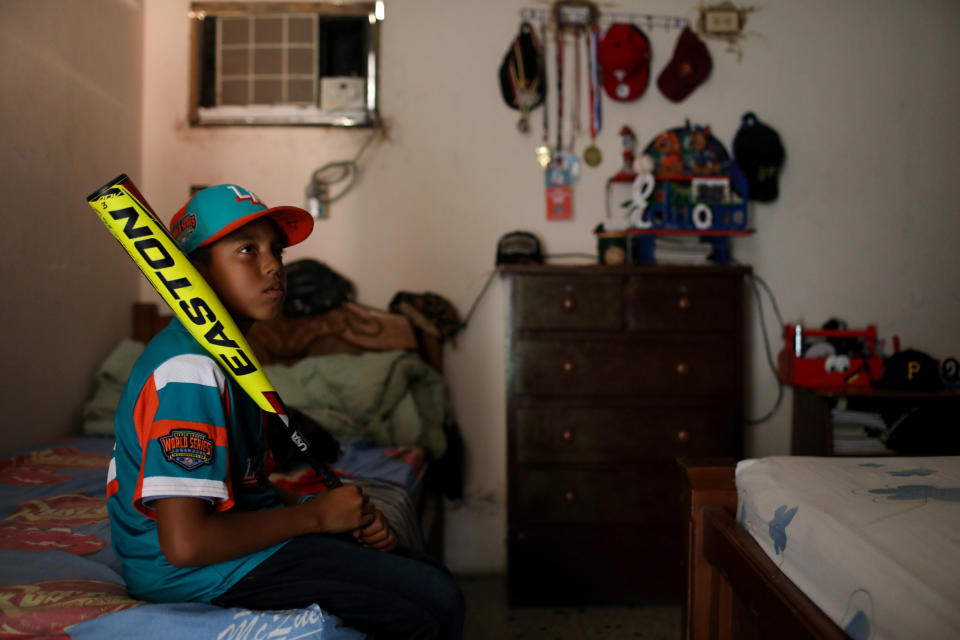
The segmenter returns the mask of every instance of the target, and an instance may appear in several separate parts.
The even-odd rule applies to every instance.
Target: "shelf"
[[[867,410],[879,413],[908,411],[912,407],[937,407],[948,408],[956,414],[960,414],[960,392],[954,390],[938,392],[919,392],[878,389],[870,387],[852,387],[818,388],[794,387],[791,446],[791,455],[862,457],[902,455],[894,452],[866,451],[862,452],[834,451],[834,423],[832,409],[839,403],[852,403],[845,409]],[[944,449],[940,455],[957,455],[955,451]]]
[[[815,388],[805,387],[794,387],[794,389],[832,398],[845,397],[871,399],[881,399],[885,398],[896,399],[927,398],[955,398],[960,399],[960,390],[932,391],[905,391],[885,389],[873,387],[861,387],[849,386],[847,387],[819,387]]]
[[[753,234],[756,230],[748,229],[738,229],[732,230],[710,229],[701,230],[695,229],[630,229],[626,230],[627,235],[680,235],[703,236],[740,236]]]

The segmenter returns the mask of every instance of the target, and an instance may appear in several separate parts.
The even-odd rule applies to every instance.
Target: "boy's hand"
[[[374,509],[374,518],[373,522],[361,528],[354,531],[354,536],[362,545],[383,551],[391,551],[397,546],[398,541],[395,535],[392,531],[386,519],[378,509]]]
[[[324,491],[301,505],[314,520],[310,530],[325,533],[342,533],[366,527],[375,521],[377,512],[367,495],[357,485],[344,485],[344,486]]]

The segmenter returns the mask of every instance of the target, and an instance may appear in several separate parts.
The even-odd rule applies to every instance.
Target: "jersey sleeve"
[[[143,387],[134,410],[134,422],[143,455],[133,505],[147,517],[154,518],[154,500],[165,497],[191,497],[210,500],[218,510],[229,509],[234,503],[229,470],[228,447],[228,428],[231,406],[227,381],[224,372],[212,359],[203,355],[185,354],[171,358],[156,368]]]

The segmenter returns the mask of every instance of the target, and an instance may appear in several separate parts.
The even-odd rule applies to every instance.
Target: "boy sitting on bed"
[[[157,602],[195,601],[255,609],[292,609],[317,604],[358,630],[379,638],[460,638],[464,611],[462,596],[446,568],[426,556],[401,547],[382,514],[356,485],[347,485],[304,498],[267,481],[264,414],[175,317],[151,342],[134,366],[115,415],[116,444],[108,474],[107,495],[113,545],[122,565],[128,591],[136,598]],[[245,334],[256,320],[271,319],[281,312],[285,283],[282,249],[302,241],[312,232],[313,219],[306,211],[293,207],[267,208],[253,193],[234,185],[220,185],[199,191],[173,218],[170,227],[179,244],[216,293]],[[183,444],[190,455],[170,455]]]

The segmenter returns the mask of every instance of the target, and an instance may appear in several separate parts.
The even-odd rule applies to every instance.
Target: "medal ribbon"
[[[547,31],[546,22],[541,22],[541,40],[542,46],[541,59],[543,60],[542,71],[546,90],[547,85],[546,70],[546,65]],[[547,145],[549,133],[549,123],[547,97],[545,93],[544,97],[542,113],[542,141],[544,146]]]
[[[576,136],[580,133],[580,108],[581,86],[581,59],[580,28],[574,31],[575,52],[574,83],[574,95],[572,115],[572,130],[570,140],[570,151],[574,152],[574,144]]]
[[[597,52],[599,36],[599,26],[593,25],[590,30],[589,35],[589,62],[588,62],[590,73],[589,84],[590,106],[591,121],[590,125],[591,133],[591,139],[593,140],[602,128],[601,96],[600,81],[600,72]]]
[[[556,28],[556,42],[557,90],[557,152],[562,152],[562,134],[563,104],[564,100],[563,91],[563,30],[558,25]]]

